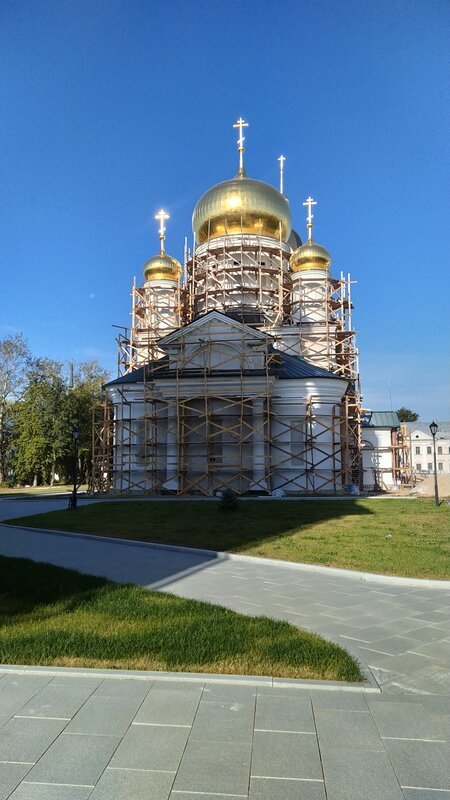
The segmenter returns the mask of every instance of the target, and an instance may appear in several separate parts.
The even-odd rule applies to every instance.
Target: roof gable
[[[158,346],[164,349],[164,345],[175,343],[180,339],[193,332],[200,331],[206,327],[211,328],[212,324],[222,325],[232,329],[238,330],[243,335],[247,334],[253,338],[265,341],[272,338],[269,335],[242,323],[219,311],[213,310],[183,326],[161,338],[158,342]]]

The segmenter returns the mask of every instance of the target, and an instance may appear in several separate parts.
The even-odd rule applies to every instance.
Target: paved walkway
[[[226,798],[332,800],[442,800],[450,795],[447,759],[450,723],[450,704],[447,699],[449,634],[447,626],[448,590],[368,583],[346,576],[327,575],[260,561],[237,561],[198,553],[38,531],[16,530],[0,525],[0,553],[19,555],[226,605],[244,613],[272,615],[333,638],[357,656],[373,672],[383,692],[340,691],[271,686],[270,682],[256,686],[202,682],[102,678],[89,676],[4,674],[0,679],[0,747],[0,800],[101,800],[219,800]],[[11,501],[1,502],[0,517],[14,516]],[[28,505],[16,503],[17,514],[33,513]]]

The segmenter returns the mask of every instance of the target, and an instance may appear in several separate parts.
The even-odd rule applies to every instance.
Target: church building
[[[211,496],[228,488],[241,495],[339,494],[375,488],[391,489],[404,478],[405,466],[399,425],[382,469],[377,454],[377,428],[368,426],[361,408],[358,357],[352,321],[351,276],[330,273],[331,253],[313,239],[313,209],[316,203],[310,196],[303,204],[307,210],[307,237],[304,244],[292,225],[290,204],[283,191],[284,156],[280,157],[280,188],[247,176],[244,165],[244,121],[241,117],[234,127],[239,130],[237,176],[210,188],[196,203],[192,220],[194,239],[192,253],[185,244],[184,266],[165,250],[167,212],[158,212],[160,251],[143,265],[143,284],[132,286],[132,326],[119,334],[119,376],[105,386],[105,401],[94,423],[94,490],[105,492]]]

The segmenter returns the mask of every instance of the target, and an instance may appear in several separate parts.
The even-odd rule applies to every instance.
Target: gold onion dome
[[[281,226],[281,239],[286,242],[291,232],[291,212],[287,198],[271,185],[261,181],[248,178],[243,165],[243,143],[242,128],[248,126],[241,118],[234,127],[240,127],[240,137],[238,141],[239,169],[235,178],[220,183],[212,187],[200,198],[193,212],[192,225],[197,241],[201,244],[211,238],[240,233],[267,236],[279,239]]]
[[[310,196],[303,205],[308,206],[308,241],[293,251],[290,260],[290,266],[292,273],[309,270],[327,270],[331,263],[331,255],[327,249],[312,240],[312,222],[313,216],[311,212],[312,206],[317,204]]]
[[[165,211],[161,210],[155,217],[160,223],[159,235],[160,239],[160,253],[154,256],[145,263],[143,269],[144,276],[146,281],[163,280],[169,280],[178,281],[182,273],[182,268],[178,260],[167,254],[164,249],[165,231],[164,221],[170,217]]]
[[[310,240],[297,248],[292,254],[290,260],[290,265],[291,271],[296,272],[307,270],[320,269],[325,270],[329,268],[331,261],[331,255],[327,249],[317,244],[314,241]]]
[[[192,225],[197,241],[202,244],[209,238],[242,233],[279,238],[281,225],[281,239],[287,241],[291,231],[291,213],[287,199],[268,183],[251,179],[240,173],[235,178],[215,185],[202,196],[194,209]]]

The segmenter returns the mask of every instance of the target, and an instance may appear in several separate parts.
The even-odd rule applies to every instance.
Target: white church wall
[[[363,447],[362,451],[363,473],[364,476],[363,481],[364,488],[369,489],[393,490],[396,486],[393,473],[393,467],[392,434],[391,429],[373,428],[363,428],[362,433]]]

